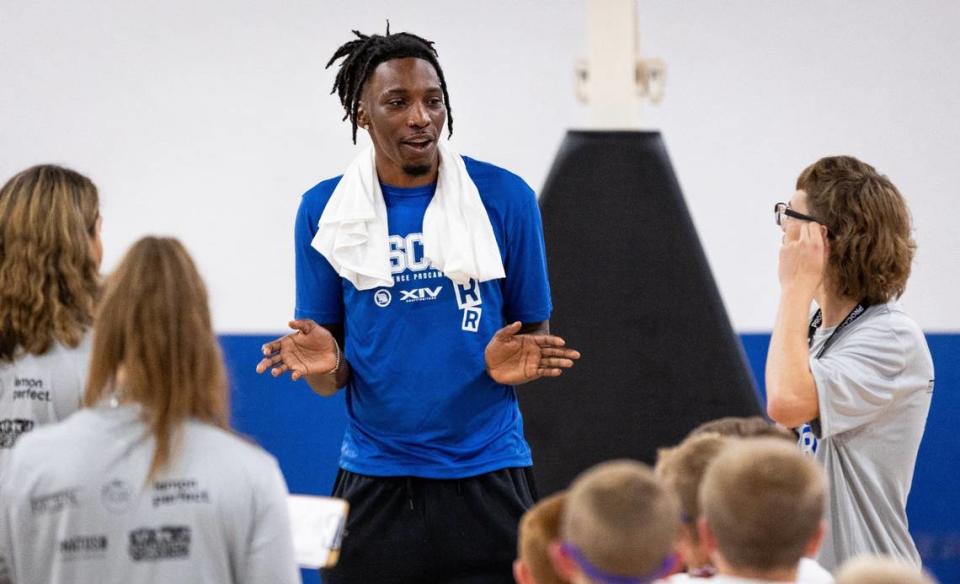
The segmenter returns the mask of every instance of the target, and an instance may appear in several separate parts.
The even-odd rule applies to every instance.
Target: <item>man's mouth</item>
[[[425,137],[418,137],[405,140],[401,142],[402,145],[419,152],[427,151],[435,142],[434,138],[423,136]]]

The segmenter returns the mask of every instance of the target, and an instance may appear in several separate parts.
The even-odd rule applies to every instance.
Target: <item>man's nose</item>
[[[409,109],[408,126],[412,127],[421,128],[428,126],[431,121],[426,108],[424,104],[417,102]]]

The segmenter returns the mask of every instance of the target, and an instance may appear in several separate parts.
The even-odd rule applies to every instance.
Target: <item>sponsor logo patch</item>
[[[130,508],[133,498],[133,492],[130,486],[124,480],[114,479],[103,486],[101,490],[101,502],[106,509],[114,513],[121,514],[126,512]]]
[[[0,421],[0,448],[13,448],[18,438],[23,434],[32,430],[35,423],[33,420],[23,419],[4,419]]]
[[[374,294],[374,301],[377,306],[382,308],[387,306],[391,303],[392,299],[392,295],[389,290],[385,289],[378,289]]]
[[[44,389],[44,380],[39,378],[19,377],[15,377],[14,384],[14,388],[21,389],[40,390]]]
[[[181,480],[173,480],[159,481],[154,483],[152,499],[152,503],[154,508],[166,505],[170,505],[182,503],[210,503],[210,498],[207,490],[201,489],[197,481],[193,479],[185,479]]]
[[[58,513],[68,508],[77,508],[79,505],[77,495],[77,489],[68,489],[56,492],[33,497],[30,498],[30,504],[32,513],[37,514],[53,514]]]
[[[26,400],[35,401],[41,401],[48,402],[52,401],[48,391],[20,390],[14,390],[13,397],[14,401]]]
[[[191,529],[187,526],[162,526],[157,528],[145,527],[139,528],[129,533],[129,541],[128,552],[131,559],[138,562],[186,558],[190,556],[191,536]]]
[[[68,560],[79,559],[87,559],[101,557],[107,552],[108,542],[108,538],[104,535],[78,535],[59,541],[59,550],[63,557]]]
[[[400,301],[406,303],[428,301],[436,300],[442,290],[442,286],[438,286],[434,287],[428,287],[410,290],[401,290],[400,293],[401,294]]]

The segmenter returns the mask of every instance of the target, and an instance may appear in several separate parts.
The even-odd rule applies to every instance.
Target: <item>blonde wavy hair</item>
[[[870,165],[850,156],[834,156],[823,158],[806,168],[797,179],[796,188],[806,192],[809,212],[828,228],[830,245],[828,281],[833,291],[843,297],[874,304],[884,303],[904,293],[916,247],[912,234],[911,218],[903,197],[890,180]]]
[[[38,355],[46,353],[55,341],[75,348],[92,322],[98,290],[98,262],[91,247],[91,238],[95,236],[99,217],[99,196],[95,185],[86,177],[69,169],[53,165],[38,165],[23,171],[11,178],[0,190],[0,362],[11,362],[21,351]]]
[[[142,405],[144,420],[155,439],[155,449],[147,479],[151,480],[171,461],[178,431],[184,421],[193,419],[228,428],[228,401],[226,376],[218,344],[212,328],[206,288],[191,258],[179,241],[169,238],[145,237],[132,246],[114,273],[108,278],[97,315],[89,376],[83,403],[89,408],[110,395]]]

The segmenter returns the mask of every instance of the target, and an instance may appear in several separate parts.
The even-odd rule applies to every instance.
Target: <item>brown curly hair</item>
[[[850,156],[824,157],[805,169],[797,179],[796,188],[806,192],[809,212],[828,228],[830,245],[828,282],[833,292],[843,297],[878,304],[900,297],[905,289],[916,247],[912,236],[911,216],[902,195],[889,179],[876,171],[874,167]]]
[[[84,398],[85,407],[92,407],[116,390],[119,398],[143,405],[144,420],[155,439],[155,448],[147,479],[152,480],[171,460],[178,431],[184,421],[192,418],[224,428],[229,427],[227,379],[218,344],[213,330],[206,288],[189,254],[176,239],[145,237],[133,245],[107,282],[97,314],[97,324],[94,334],[90,371]]]
[[[92,323],[98,289],[98,266],[91,244],[99,216],[99,197],[95,185],[86,177],[74,171],[54,165],[38,165],[18,173],[0,189],[0,362],[11,362],[21,351],[38,355],[45,353],[55,340],[69,347],[76,347]]]

